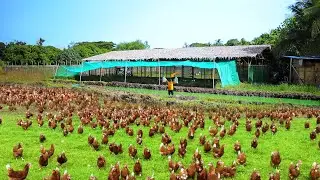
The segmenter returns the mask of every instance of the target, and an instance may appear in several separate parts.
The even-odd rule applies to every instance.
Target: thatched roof
[[[271,49],[271,45],[250,45],[248,46],[223,46],[201,47],[180,48],[172,49],[154,49],[138,50],[118,51],[114,51],[98,55],[83,59],[85,61],[94,61],[117,60],[155,60],[159,59],[164,60],[202,60],[224,59],[247,58],[253,58],[261,55],[264,50]]]

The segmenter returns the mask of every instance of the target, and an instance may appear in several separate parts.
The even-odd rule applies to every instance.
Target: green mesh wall
[[[95,62],[85,62],[81,65],[75,66],[60,66],[57,71],[56,76],[59,77],[68,77],[77,75],[81,73],[81,72],[85,72],[102,68],[126,67],[158,67],[185,66],[200,68],[209,68],[207,69],[217,68],[221,79],[222,86],[231,85],[235,85],[239,84],[239,80],[238,73],[236,67],[236,62],[233,60],[229,61],[223,62],[205,62],[183,61],[159,61],[161,62],[155,61],[117,61]]]

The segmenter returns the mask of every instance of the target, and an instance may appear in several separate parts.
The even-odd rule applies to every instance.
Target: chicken
[[[101,144],[108,144],[108,136],[105,134],[104,133],[101,141]]]
[[[143,134],[143,132],[140,128],[137,133],[137,136],[141,138],[142,138]]]
[[[201,161],[201,154],[199,152],[198,147],[193,155],[193,160],[194,162],[199,161]]]
[[[92,173],[89,178],[89,180],[98,180],[97,176],[96,178]]]
[[[136,140],[137,144],[141,145],[143,141],[142,138],[142,136],[141,138],[138,134]]]
[[[67,162],[67,158],[65,154],[65,152],[62,152],[57,158],[57,162],[58,162],[60,166],[65,163]]]
[[[193,139],[194,138],[195,130],[191,127],[190,126],[188,133],[188,137],[189,139]]]
[[[277,151],[275,151],[271,153],[271,161],[270,162],[271,166],[276,167],[278,167],[280,165],[281,161],[280,153]]]
[[[171,156],[168,156],[168,165],[170,173],[172,171],[177,171],[180,165],[178,164],[180,163],[174,162],[171,158]]]
[[[183,147],[185,146],[180,144],[178,149],[178,153],[179,157],[184,157],[186,153],[187,152],[186,147]]]
[[[269,127],[268,123],[265,123],[262,128],[262,132],[265,133],[268,131]]]
[[[125,180],[129,177],[130,173],[129,168],[128,170],[127,163],[121,170],[121,178],[124,180]]]
[[[205,136],[201,134],[199,139],[200,143],[200,145],[204,145],[206,141],[206,136]]]
[[[26,179],[27,176],[29,172],[30,166],[31,168],[31,163],[27,163],[24,167],[23,170],[19,171],[12,170],[14,169],[9,165],[11,164],[6,165],[6,168],[8,172],[8,178],[11,180],[22,180]]]
[[[40,143],[43,143],[46,139],[45,135],[41,134],[40,133],[39,139]]]
[[[280,171],[278,170],[277,169],[275,173],[271,173],[269,177],[269,180],[280,180]]]
[[[130,143],[128,150],[129,155],[132,159],[133,158],[135,157],[137,153],[137,149],[131,144]]]
[[[306,121],[304,125],[305,129],[309,129],[310,127],[310,122],[308,121]]]
[[[104,168],[106,163],[105,157],[103,155],[99,155],[98,159],[97,160],[97,165],[99,169]]]
[[[88,137],[88,144],[91,145],[93,143],[94,139],[94,137],[90,135]]]
[[[219,135],[222,139],[224,137],[226,133],[226,130],[223,125],[220,131]]]
[[[309,172],[310,178],[312,180],[319,180],[320,178],[320,164],[317,164],[315,161],[312,165],[312,168],[310,170],[310,174]]]
[[[300,174],[300,167],[302,163],[300,160],[299,160],[297,164],[293,164],[292,161],[289,167],[289,173],[288,175],[290,180],[298,178],[298,177]]]
[[[99,150],[100,145],[97,139],[95,137],[94,139],[91,145],[92,145],[93,149],[97,151]]]
[[[255,170],[254,170],[251,175],[250,178],[250,180],[261,180],[261,176],[259,172]]]
[[[175,147],[174,144],[169,144],[167,147],[167,152],[169,155],[173,155],[175,151]]]
[[[207,180],[207,169],[206,168],[202,168],[202,170],[198,173],[197,180]]]
[[[142,167],[140,162],[139,159],[135,162],[134,167],[134,173],[137,175],[141,176],[142,172]]]
[[[238,151],[237,162],[242,165],[245,165],[246,163],[246,154],[243,152]]]
[[[22,159],[23,152],[23,148],[21,143],[18,143],[17,145],[13,147],[13,156],[16,158],[21,157]]]
[[[180,138],[180,143],[181,147],[182,147],[186,148],[187,146],[187,139],[183,138],[185,139]]]
[[[39,158],[39,164],[40,168],[45,167],[48,165],[48,161],[49,157],[48,152],[45,152],[43,155],[42,152]]]
[[[255,135],[258,139],[260,136],[260,129],[258,129],[260,128],[256,129]]]
[[[252,130],[252,126],[251,123],[246,123],[246,131],[250,132]]]
[[[207,180],[220,180],[220,173],[216,173],[216,170],[211,162],[210,164],[209,162],[208,167],[209,165],[207,176]]]
[[[209,141],[206,141],[204,145],[204,152],[208,152],[211,151],[211,147],[212,149],[211,144]]]
[[[209,130],[210,137],[211,136],[216,136],[217,132],[218,134],[218,129],[216,128],[212,128],[210,125]]]
[[[149,159],[151,158],[151,153],[149,149],[145,147],[144,149],[144,153],[143,154],[144,158],[148,160]]]
[[[310,138],[311,140],[315,140],[317,136],[317,134],[315,130],[310,133]]]
[[[61,180],[71,180],[71,176],[72,175],[68,174],[67,170],[65,170],[63,175],[61,176]]]
[[[194,178],[196,174],[196,169],[197,171],[196,166],[196,164],[195,163],[191,163],[187,169],[186,169],[188,177],[194,179]]]
[[[48,150],[45,149],[44,146],[41,145],[40,147],[40,151],[43,155],[46,151],[48,154],[49,158],[54,154],[55,148],[54,144],[51,144],[50,149]]]
[[[79,125],[78,128],[77,132],[79,133],[77,134],[82,134],[83,133],[83,129],[82,125]]]
[[[239,141],[235,141],[237,142],[234,144],[234,150],[237,152],[241,151],[241,145]]]
[[[213,154],[215,158],[221,158],[224,154],[224,146],[226,145],[222,145],[220,148],[216,148],[214,145],[213,149],[213,153],[215,154]]]
[[[50,177],[45,178],[45,180],[60,180],[61,179],[60,176],[60,172],[58,168],[54,169],[56,170],[53,170]]]
[[[256,149],[258,145],[258,143],[257,138],[254,138],[251,143],[251,147]]]
[[[181,178],[178,179],[177,175],[173,172],[175,171],[172,171],[169,178],[171,180],[179,180]]]
[[[63,131],[63,135],[66,136],[68,135],[68,131],[67,128],[64,128]]]
[[[108,176],[108,180],[119,180],[120,179],[120,175],[117,171],[116,167],[114,166],[113,165],[110,171]]]

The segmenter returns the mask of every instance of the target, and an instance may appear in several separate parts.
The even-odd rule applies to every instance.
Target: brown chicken
[[[24,167],[23,170],[19,171],[12,170],[14,169],[9,165],[11,164],[6,165],[6,168],[8,172],[8,178],[11,180],[22,180],[26,179],[27,176],[30,168],[31,167],[31,163],[27,163]]]
[[[252,126],[251,123],[246,123],[246,131],[250,132],[252,130]]]
[[[125,180],[129,177],[130,173],[129,169],[128,168],[126,163],[123,168],[122,167],[120,174],[121,172],[121,178],[124,180]]]
[[[39,162],[38,160],[40,168],[45,167],[48,165],[48,161],[49,157],[48,152],[45,152],[43,155],[42,152],[39,158]]]
[[[56,169],[52,171],[51,176],[47,177],[47,178],[44,179],[46,180],[61,180],[60,176],[60,172],[58,168],[56,168]]]
[[[212,128],[210,125],[209,130],[210,137],[211,136],[216,136],[217,132],[218,134],[218,129],[216,128]]]
[[[251,147],[256,149],[258,145],[258,143],[257,138],[254,138],[251,143]]]
[[[211,143],[208,141],[207,140],[204,144],[204,152],[206,152],[206,153],[210,151],[211,151]]]
[[[43,155],[46,151],[48,154],[49,158],[54,154],[55,148],[54,144],[51,144],[51,145],[49,150],[46,150],[42,144],[40,147],[40,151]]]
[[[310,122],[308,121],[306,121],[304,125],[305,129],[309,129],[310,127]]]
[[[237,162],[242,165],[245,165],[246,163],[246,154],[243,152],[238,151]]]
[[[101,141],[101,144],[108,144],[108,136],[105,134],[104,133]]]
[[[141,138],[138,134],[136,140],[137,144],[141,145],[143,141],[142,138],[142,136]]]
[[[99,155],[98,159],[97,160],[97,165],[99,169],[104,168],[106,163],[105,157],[103,155]]]
[[[68,159],[67,158],[65,154],[65,152],[62,152],[57,158],[57,162],[58,162],[60,166],[65,163],[66,163]]]
[[[151,153],[149,149],[145,147],[144,149],[144,153],[143,154],[144,158],[148,160],[149,159],[151,158]]]
[[[315,130],[310,133],[310,138],[312,141],[316,139],[317,135],[316,131]]]
[[[168,164],[169,170],[170,172],[175,171],[177,171],[180,166],[178,162],[174,162],[171,158],[171,156],[168,156]]]
[[[194,162],[189,165],[189,166],[186,170],[189,178],[195,179],[194,178],[195,176],[197,171],[196,170],[196,165]]]
[[[309,172],[310,178],[312,180],[319,180],[320,178],[320,164],[317,164],[315,161],[312,165],[312,168],[310,170],[310,174]]]
[[[261,180],[261,176],[259,172],[255,170],[254,170],[251,175],[250,178],[250,180]]]
[[[234,145],[234,150],[237,152],[241,151],[241,145],[239,141],[237,140],[235,144]]]
[[[97,151],[99,150],[100,145],[97,139],[95,137],[94,139],[91,145],[92,145],[93,149]]]
[[[210,164],[209,162],[208,167],[209,167],[208,170],[207,176],[207,180],[220,180],[220,173],[216,173],[216,170],[211,162]]]
[[[202,170],[198,173],[197,178],[197,180],[207,180],[207,169],[206,168],[202,168]]]
[[[258,129],[260,128],[256,129],[255,135],[258,139],[259,138],[261,133],[260,134],[260,129]]]
[[[289,167],[289,172],[288,176],[290,180],[292,180],[298,178],[298,177],[300,174],[300,167],[302,163],[300,160],[299,160],[297,164],[293,164],[292,161]]]
[[[201,134],[199,139],[200,145],[204,145],[206,141],[206,136],[205,136]]]
[[[78,128],[77,132],[79,133],[77,134],[82,134],[83,133],[83,129],[82,125],[79,125]]]
[[[43,143],[46,139],[45,135],[41,134],[40,133],[39,139],[40,143]]]
[[[139,159],[135,162],[134,167],[134,173],[137,175],[141,176],[142,174],[142,167],[140,162]]]
[[[186,147],[184,147],[184,146],[180,144],[178,149],[178,153],[179,157],[183,158],[185,155],[187,151],[186,152]]]
[[[137,149],[131,144],[130,143],[128,150],[129,155],[132,159],[133,158],[135,157],[137,153]]]
[[[269,180],[280,180],[280,171],[278,170],[277,169],[275,173],[271,173],[269,177]]]
[[[91,145],[92,145],[93,141],[94,141],[94,137],[90,135],[88,137],[88,144]]]
[[[118,173],[118,171],[116,167],[115,166],[111,166],[113,167],[111,168],[108,176],[108,180],[119,180],[120,178],[120,173]]]
[[[13,147],[13,156],[16,158],[21,157],[23,159],[22,157],[23,153],[23,148],[21,143],[18,143],[17,145]]]
[[[220,148],[218,148],[214,146],[213,147],[213,153],[215,154],[213,154],[215,158],[221,158],[224,154],[224,145],[225,147],[224,143]]]
[[[61,180],[71,180],[71,176],[72,175],[68,174],[67,170],[65,170],[63,175],[61,176]]]
[[[275,151],[271,153],[271,161],[270,162],[271,166],[276,167],[278,167],[280,165],[281,161],[280,153],[277,151]]]

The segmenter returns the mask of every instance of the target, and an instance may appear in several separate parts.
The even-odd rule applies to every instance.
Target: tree
[[[223,43],[221,39],[217,39],[213,45],[214,46],[223,46]]]
[[[38,46],[42,46],[45,41],[44,39],[40,38],[41,39],[37,40],[37,44]]]
[[[0,43],[0,59],[4,58],[3,57],[6,46],[5,43],[1,42]]]
[[[243,45],[250,45],[250,42],[246,41],[243,37],[240,41],[240,44]]]
[[[60,64],[78,64],[81,59],[81,57],[77,51],[74,50],[76,49],[70,48],[66,48],[68,49],[64,49],[57,57],[57,62]]]
[[[240,45],[240,41],[237,39],[230,39],[230,41],[229,39],[225,45],[228,46],[235,46]]]
[[[193,43],[188,46],[190,47],[208,47],[212,44],[206,43],[201,43],[195,42],[197,43]]]
[[[135,50],[146,49],[150,47],[146,42],[144,43],[140,40],[135,40],[137,41],[128,42],[124,42],[120,43],[116,46],[116,50]]]

